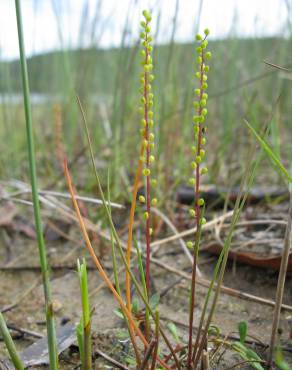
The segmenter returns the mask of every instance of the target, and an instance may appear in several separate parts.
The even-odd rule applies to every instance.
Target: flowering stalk
[[[141,23],[142,31],[140,35],[143,47],[141,51],[143,70],[140,77],[141,106],[138,108],[142,116],[141,123],[142,126],[141,131],[144,149],[143,154],[140,158],[143,164],[143,170],[142,172],[146,179],[146,193],[145,197],[141,195],[139,201],[146,204],[146,210],[144,213],[144,217],[146,221],[146,283],[148,298],[150,294],[150,247],[152,230],[151,227],[151,204],[156,206],[157,202],[156,198],[151,199],[151,185],[155,187],[156,180],[151,179],[151,166],[155,160],[155,157],[151,154],[154,147],[154,134],[152,131],[154,125],[152,108],[153,104],[153,96],[151,84],[154,78],[152,71],[153,67],[151,54],[153,49],[151,45],[152,38],[150,26],[151,16],[145,9],[143,12],[144,19]]]
[[[194,102],[194,106],[196,113],[193,118],[193,124],[195,144],[192,148],[193,158],[191,162],[191,167],[195,172],[195,177],[190,178],[189,181],[190,185],[194,187],[195,197],[194,207],[189,210],[190,216],[195,218],[197,228],[195,242],[189,241],[187,242],[187,246],[193,250],[193,261],[190,298],[189,317],[189,333],[188,352],[187,369],[191,370],[192,354],[193,320],[195,301],[196,270],[201,231],[201,226],[207,222],[203,216],[204,199],[200,197],[200,188],[201,176],[208,172],[207,167],[202,167],[202,161],[205,156],[205,151],[204,147],[206,143],[205,132],[206,132],[205,121],[207,113],[207,108],[206,108],[208,96],[206,90],[208,86],[207,81],[207,74],[209,70],[209,66],[204,63],[211,58],[211,53],[206,51],[208,43],[207,39],[206,39],[209,34],[209,30],[205,29],[203,39],[201,35],[196,35],[196,40],[200,43],[196,50],[198,55],[196,62],[196,71],[195,76],[199,81],[199,87],[194,90],[194,92],[197,97]]]

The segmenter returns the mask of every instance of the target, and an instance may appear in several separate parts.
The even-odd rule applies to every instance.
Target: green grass
[[[113,168],[119,168],[121,163],[124,171],[131,171],[132,166],[125,159],[136,154],[139,135],[137,128],[139,118],[137,111],[139,102],[137,97],[139,62],[136,48],[120,49],[98,50],[94,49],[66,51],[66,64],[63,51],[54,52],[28,58],[29,78],[32,92],[51,94],[55,100],[33,106],[33,113],[37,138],[37,155],[41,164],[40,175],[47,178],[56,172],[56,158],[46,154],[55,152],[54,141],[53,105],[57,102],[61,104],[63,113],[65,148],[71,159],[80,149],[80,145],[87,143],[80,136],[80,121],[74,95],[76,91],[84,103],[94,146],[99,152],[99,160],[113,163]],[[284,161],[288,160],[292,152],[290,121],[292,110],[289,98],[291,94],[291,83],[282,73],[264,64],[263,59],[282,65],[289,65],[289,50],[291,41],[278,38],[264,39],[233,39],[210,42],[210,48],[217,57],[211,64],[209,91],[210,101],[209,118],[212,123],[212,132],[208,133],[209,140],[207,146],[210,175],[218,183],[224,184],[226,178],[232,177],[232,173],[226,164],[226,158],[236,166],[246,154],[246,144],[249,139],[243,123],[243,117],[254,124],[256,130],[269,119],[271,110],[275,111],[278,127],[272,131],[271,142],[278,148],[281,141],[280,153]],[[184,159],[190,152],[191,141],[188,134],[192,109],[192,81],[194,44],[173,44],[172,60],[167,72],[165,72],[170,45],[159,45],[154,50],[154,60],[157,77],[154,83],[154,92],[159,104],[155,105],[156,133],[159,165],[157,169],[161,187],[168,194],[177,181],[182,182],[187,180],[188,165]],[[0,135],[8,139],[0,143],[1,153],[0,170],[7,177],[22,177],[25,172],[19,165],[18,159],[25,155],[25,140],[18,130],[10,130],[11,126],[20,127],[23,113],[21,103],[12,105],[8,98],[7,103],[0,104]],[[9,92],[19,92],[21,88],[20,68],[18,62],[0,63],[0,90],[2,94]],[[127,193],[119,175],[111,180],[116,182],[114,196],[120,195],[126,197]],[[89,190],[93,181],[93,176],[84,174],[82,189]],[[101,172],[102,179],[106,179],[107,164]],[[171,156],[171,152],[178,152],[178,159]],[[12,166],[7,166],[8,160],[13,163],[13,175],[11,171]],[[278,181],[274,174],[269,178],[274,182]],[[276,100],[280,97],[276,107]],[[69,68],[70,73],[65,72]]]

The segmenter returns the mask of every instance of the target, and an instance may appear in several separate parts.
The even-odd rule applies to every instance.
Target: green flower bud
[[[202,40],[202,36],[199,34],[197,34],[196,37],[196,41],[201,41]]]
[[[153,120],[149,120],[148,124],[150,125],[148,126],[152,128],[154,125],[154,121]]]
[[[207,220],[203,217],[200,222],[201,225],[205,225],[207,221],[205,221]]]
[[[196,183],[195,178],[189,178],[188,182],[190,186],[195,186]]]
[[[203,175],[207,173],[208,173],[208,169],[209,168],[205,167],[201,169],[201,174]]]
[[[155,161],[155,157],[152,155],[150,155],[149,160],[150,163],[153,163]]]
[[[196,169],[197,165],[198,164],[194,161],[191,162],[191,167],[192,169]]]
[[[201,113],[202,113],[203,116],[206,116],[208,112],[206,108],[202,109]]]
[[[202,158],[198,155],[197,155],[195,160],[197,164],[200,164],[202,160]]]
[[[149,140],[152,141],[153,141],[155,137],[153,133],[150,133],[149,136]]]
[[[196,88],[194,91],[194,92],[196,95],[200,95],[200,91],[201,92],[199,88]]]
[[[195,101],[193,104],[194,108],[198,109],[200,105],[199,106],[199,102]]]
[[[145,138],[143,141],[143,146],[146,148],[148,146],[148,142]]]
[[[208,78],[207,75],[204,74],[202,77],[202,79],[204,82],[207,81]]]
[[[196,48],[197,53],[201,54],[200,53],[202,52],[202,48],[200,46]]]
[[[198,134],[200,129],[198,125],[197,125],[195,126],[194,127],[194,133],[197,134]]]
[[[200,121],[200,116],[193,116],[193,120],[195,123],[199,123]]]
[[[200,105],[203,106],[201,107],[206,106],[207,102],[205,99],[202,99],[200,102]]]
[[[202,149],[200,151],[200,157],[203,159],[205,156],[205,151],[206,150]]]
[[[209,51],[210,52],[206,52],[205,57],[207,60],[211,59],[212,55],[213,54]]]
[[[140,55],[143,57],[147,56],[146,55],[146,53],[144,49],[143,48],[140,52]],[[144,32],[143,35],[145,35]],[[142,35],[142,34],[141,33],[141,35]]]
[[[186,245],[188,249],[192,249],[193,247],[193,242],[192,241],[188,241],[186,244]]]
[[[209,72],[209,66],[207,65],[205,66],[204,67],[204,72],[207,72],[205,73]]]
[[[144,114],[144,107],[139,107],[138,110],[139,115],[140,114]]]
[[[148,45],[148,49],[147,47],[149,53],[151,53],[153,51],[153,47],[150,45]],[[149,35],[148,40],[149,42],[153,40],[154,39],[150,36]]]
[[[204,145],[206,144],[206,139],[204,136],[201,140],[201,144]]]
[[[201,75],[200,72],[196,72],[195,74],[196,78],[200,79]]]
[[[151,172],[149,168],[144,168],[143,171],[143,175],[147,177],[148,176],[149,176]]]
[[[207,93],[203,93],[202,96],[203,99],[208,99],[208,94]]]
[[[146,201],[144,196],[142,195],[139,196],[139,200],[141,203],[145,203],[145,201]]]
[[[202,57],[200,56],[198,56],[196,60],[198,64],[201,64],[202,62]]]
[[[196,217],[196,213],[194,209],[189,209],[189,215],[192,217]]]
[[[205,39],[201,44],[202,49],[205,49],[207,47],[208,43],[207,39],[206,41]]]
[[[154,94],[153,93],[149,93],[148,97],[150,98],[148,99],[153,99],[154,98]]]
[[[146,33],[150,33],[151,32],[151,28],[148,26],[146,26],[145,31]],[[149,38],[148,39],[149,41]]]
[[[147,124],[145,119],[141,119],[140,124],[141,122],[141,125],[145,127],[146,125]]]
[[[156,206],[158,202],[157,198],[153,198],[151,202],[152,206]]]
[[[205,82],[204,82],[201,87],[204,91],[205,90],[208,88],[208,84]]]
[[[152,18],[151,14],[146,10],[145,9],[142,13],[145,18],[147,22],[150,22]]]
[[[198,201],[198,205],[201,206],[203,206],[205,203],[204,199],[202,198],[201,197]]]
[[[151,74],[151,76],[150,74],[148,78],[151,83],[154,79],[155,78],[153,74]]]
[[[141,99],[140,100],[142,104],[145,104],[146,102],[145,97],[141,97]]]
[[[195,154],[197,150],[196,146],[192,146],[191,150],[193,151],[191,152]]]
[[[146,26],[146,22],[145,21],[141,21],[140,23],[141,27],[145,28]]]
[[[158,186],[157,185],[157,180],[156,179],[152,179],[151,181],[151,185],[154,187]]]
[[[148,220],[149,218],[149,214],[146,210],[146,212],[144,212],[143,216],[145,220]]]
[[[204,33],[207,37],[210,33],[210,31],[207,27],[204,31]]]
[[[148,114],[148,116],[151,120],[153,117],[153,111],[149,111]]]

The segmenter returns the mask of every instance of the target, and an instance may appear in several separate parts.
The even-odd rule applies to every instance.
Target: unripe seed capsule
[[[201,197],[198,201],[198,205],[201,206],[203,206],[205,203],[204,199],[202,198]]]
[[[203,218],[201,220],[200,224],[203,225],[205,225],[207,221],[206,220],[203,216]]]
[[[211,59],[212,55],[213,54],[209,51],[210,52],[206,52],[205,57],[207,60]]]
[[[189,241],[186,243],[187,248],[192,249],[193,247],[193,242]]]
[[[189,209],[189,213],[191,217],[196,217],[196,213],[194,209]]]
[[[146,213],[145,211],[143,215],[145,220],[148,220],[149,218],[149,214],[146,210]]]
[[[144,168],[143,171],[143,175],[145,176],[149,176],[151,172],[149,168]]]
[[[191,167],[192,169],[196,169],[197,165],[198,164],[194,161],[191,162]]]
[[[145,203],[145,201],[146,201],[144,196],[142,195],[139,196],[139,200],[141,203]]]
[[[153,198],[151,202],[152,205],[155,206],[156,206],[158,202],[157,198]]]

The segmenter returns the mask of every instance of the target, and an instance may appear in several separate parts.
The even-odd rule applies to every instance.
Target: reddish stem
[[[197,255],[197,249],[195,246],[193,253],[192,275],[191,284],[191,290],[189,314],[189,334],[188,349],[187,370],[191,370],[192,354],[193,327],[194,315],[195,299],[196,277]],[[200,218],[201,218],[199,202],[200,192],[200,163],[197,163],[196,172],[195,195],[196,226],[197,228],[196,233],[199,233],[200,225]],[[200,90],[199,101],[201,101],[203,92],[202,86],[203,82],[203,76],[204,54],[204,49],[202,49],[201,58],[202,56],[202,61],[200,67]],[[202,134],[202,125],[200,122],[199,125],[198,141],[197,150],[197,155],[200,155]],[[198,115],[201,116],[202,112],[201,104],[198,109]],[[198,247],[199,241],[196,240],[196,246]]]

